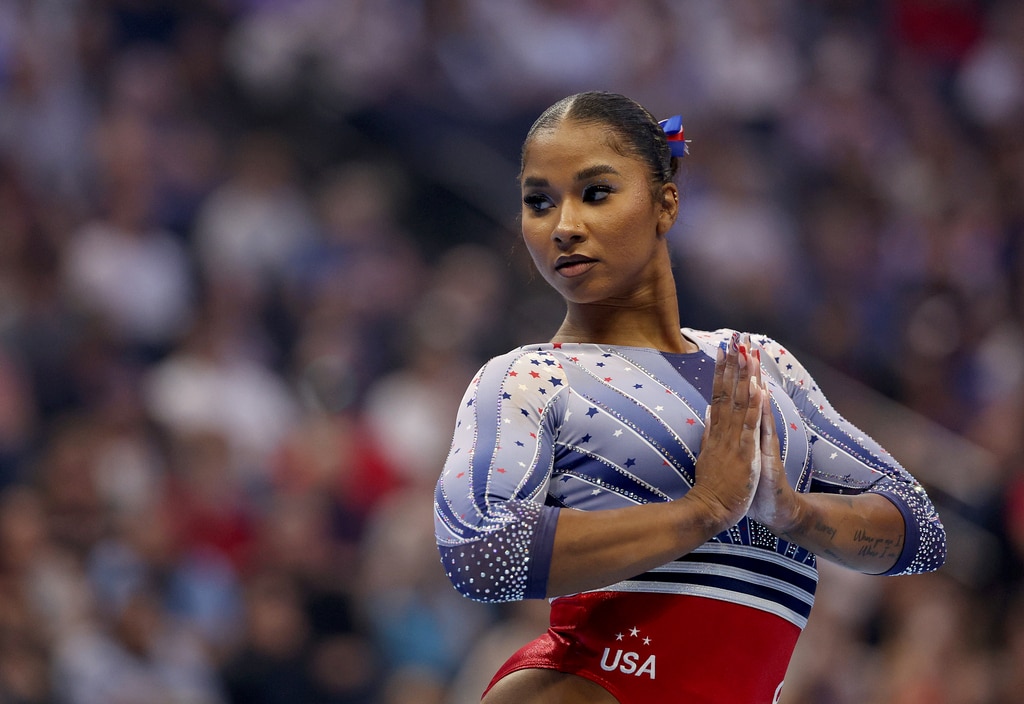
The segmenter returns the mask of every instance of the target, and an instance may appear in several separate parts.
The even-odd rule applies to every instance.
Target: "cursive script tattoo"
[[[873,536],[859,528],[854,535],[854,542],[860,546],[857,555],[879,559],[879,560],[897,558],[903,550],[903,535],[896,539],[879,536]]]
[[[828,536],[829,541],[834,540],[837,534],[837,528],[823,521],[820,520],[815,523],[814,530]]]

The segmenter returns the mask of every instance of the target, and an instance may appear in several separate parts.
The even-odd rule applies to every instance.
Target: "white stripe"
[[[765,576],[753,571],[736,567],[711,563],[675,562],[649,571],[660,573],[695,574],[706,574],[714,576],[720,576],[759,585],[785,593],[811,606],[814,601],[814,595],[805,590],[777,578]]]
[[[644,592],[689,595],[722,601],[752,608],[775,615],[795,625],[802,630],[806,626],[807,618],[773,601],[729,590],[701,585],[649,582],[637,580],[630,580],[614,584],[598,591],[627,592]]]
[[[435,515],[436,519],[435,526],[435,539],[440,542],[442,540],[442,536],[437,534],[437,525],[440,524],[448,535],[452,538],[451,542],[445,541],[445,545],[455,545],[467,542],[467,538],[455,532],[449,525],[444,516],[435,510]]]
[[[628,490],[620,488],[614,485],[606,483],[597,483],[588,478],[567,472],[559,475],[555,482],[561,483],[561,477],[568,477],[570,480],[579,482],[602,490],[616,495],[623,499],[631,502],[635,505],[644,505],[649,502],[630,496]],[[593,459],[605,462],[613,468],[618,468],[604,458],[596,455],[589,455]],[[651,490],[659,494],[667,500],[671,498],[655,489]],[[549,488],[548,494],[558,498],[558,494],[552,493]],[[581,451],[574,447],[582,454],[588,454]],[[643,484],[637,479],[636,484]]]
[[[794,571],[807,578],[818,581],[818,573],[816,568],[799,562],[780,554],[759,548],[754,548],[748,545],[738,545],[716,542],[709,542],[693,550],[692,553],[726,554],[738,555],[746,558],[763,560]]]

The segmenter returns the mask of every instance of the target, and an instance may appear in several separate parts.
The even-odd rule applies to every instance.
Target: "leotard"
[[[683,328],[682,334],[699,345],[699,352],[677,355],[644,348],[573,343],[528,345],[489,360],[472,380],[459,409],[452,445],[435,492],[435,533],[443,565],[454,586],[469,599],[495,602],[544,597],[558,513],[563,510],[593,511],[682,498],[693,484],[712,380],[716,348],[731,337],[733,330],[700,331]],[[524,667],[546,667],[579,674],[603,685],[624,704],[656,701],[768,703],[776,699],[795,643],[810,614],[817,582],[816,555],[778,537],[746,516],[696,550],[656,569],[599,590],[553,599],[550,630],[511,658],[494,678]],[[945,531],[925,490],[889,453],[843,418],[832,407],[805,368],[784,347],[768,337],[753,336],[762,349],[762,375],[769,389],[787,477],[796,490],[852,494],[871,492],[887,497],[903,513],[906,529],[898,561],[886,574],[909,574],[934,570],[945,560]]]

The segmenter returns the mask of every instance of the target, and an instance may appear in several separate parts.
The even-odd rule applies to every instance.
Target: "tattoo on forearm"
[[[854,542],[860,546],[857,555],[881,559],[897,558],[900,554],[903,546],[903,535],[896,539],[880,536],[873,536],[859,528],[854,535]]]
[[[819,519],[813,523],[812,532],[818,536],[816,542],[820,541],[820,554],[837,563],[846,566],[852,566],[856,561],[856,557],[880,561],[892,561],[899,557],[903,548],[904,536],[894,538],[870,534],[865,529],[857,529],[852,536],[852,544],[854,552],[840,547],[835,543],[840,530],[829,522]],[[799,544],[800,540],[798,536],[783,532],[779,537]]]
[[[823,521],[818,520],[815,524],[814,529],[818,532],[828,536],[830,541],[836,537],[837,529],[833,526]]]

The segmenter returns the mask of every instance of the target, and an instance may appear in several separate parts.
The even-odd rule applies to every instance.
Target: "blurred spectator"
[[[375,649],[355,623],[348,604],[330,591],[306,591],[325,586],[308,580],[310,574],[296,575],[270,565],[254,573],[247,581],[245,631],[239,646],[224,666],[222,675],[229,694],[228,701],[240,704],[270,704],[299,701],[351,704],[371,700],[378,677],[378,667]]]
[[[273,373],[257,356],[258,344],[247,344],[246,318],[231,317],[236,311],[228,305],[225,310],[211,310],[195,324],[182,347],[152,368],[145,382],[145,398],[150,414],[173,435],[186,436],[194,433],[215,431],[223,434],[228,446],[225,471],[230,474],[229,483],[239,482],[248,489],[258,489],[265,483],[270,472],[270,456],[296,420],[297,408],[292,393],[283,379]]]
[[[312,696],[312,684],[303,655],[309,625],[301,607],[301,596],[287,578],[271,574],[249,578],[246,591],[246,619],[245,638],[242,647],[228,663],[222,675],[228,694],[228,701],[235,703],[273,704],[297,701],[310,701]]]
[[[73,3],[31,3],[5,2],[0,5],[0,153],[17,165],[32,192],[47,193],[75,200],[84,199],[90,189],[92,155],[81,146],[88,142],[95,106],[84,80],[84,74],[76,53],[79,27]]]
[[[999,129],[1024,115],[1024,26],[1024,11],[1018,2],[999,2],[989,11],[985,24],[985,33],[966,56],[957,76],[959,103],[968,116],[983,126]]]
[[[483,353],[474,350],[481,345],[494,346],[501,331],[494,329],[496,317],[492,314],[500,305],[506,293],[504,277],[493,254],[470,246],[461,246],[445,254],[437,265],[434,278],[419,302],[410,308],[410,325],[402,368],[378,378],[367,391],[364,406],[367,429],[399,477],[416,484],[434,477],[449,448],[451,429],[455,423],[453,413],[437,411],[442,408],[456,409],[463,392],[458,389],[458,383],[472,377]]]
[[[263,296],[275,287],[294,254],[305,245],[312,233],[313,223],[307,200],[298,183],[293,158],[285,141],[273,133],[245,134],[239,141],[226,182],[213,191],[200,208],[193,236],[203,275],[207,281],[234,287],[250,297],[250,305],[261,306]]]
[[[321,495],[331,503],[332,536],[336,553],[332,556],[342,574],[350,567],[354,569],[365,524],[379,502],[404,483],[404,478],[389,463],[384,451],[367,428],[365,419],[350,412],[328,413],[310,412],[282,444],[274,463],[273,482],[275,493],[285,496]]]
[[[422,510],[425,501],[429,504],[432,491],[424,480],[417,485],[394,492],[375,512],[362,543],[363,568],[360,575],[359,594],[372,633],[380,648],[391,679],[414,675],[428,692],[445,687],[460,668],[476,637],[494,617],[489,611],[454,594],[442,573],[438,571],[432,553],[429,549],[431,514]]]
[[[150,202],[144,185],[126,184],[110,195],[110,217],[94,221],[74,234],[68,246],[66,278],[69,296],[79,304],[85,313],[97,315],[131,351],[148,360],[163,354],[186,328],[190,314],[192,284],[188,261],[180,243],[168,232],[151,227],[148,221]]]
[[[81,597],[82,587],[56,548],[49,540],[43,506],[35,492],[23,487],[5,489],[0,495],[0,611],[0,696],[7,700],[40,704],[51,700],[50,678],[53,641],[64,629],[81,618],[85,605]]]
[[[297,250],[289,262],[285,294],[286,304],[299,327],[293,362],[297,376],[315,384],[327,383],[334,387],[326,393],[344,393],[347,398],[320,396],[319,401],[336,410],[363,397],[369,382],[401,361],[396,353],[407,341],[402,330],[406,314],[420,292],[423,264],[417,245],[399,221],[405,204],[406,178],[397,168],[383,163],[351,162],[324,175],[317,185],[316,203],[320,235]]]
[[[701,315],[712,316],[711,324],[715,327],[738,325],[763,330],[771,321],[766,318],[771,307],[781,304],[793,310],[802,287],[797,264],[798,257],[792,224],[773,198],[769,173],[762,167],[753,150],[746,148],[739,134],[724,134],[715,145],[706,145],[709,153],[701,158],[709,180],[698,192],[688,194],[683,210],[683,231],[676,240],[674,255],[679,263],[682,280],[703,282],[707,272],[714,271],[723,283],[703,296],[706,309]],[[733,256],[738,250],[750,255],[740,258]],[[685,324],[694,324],[689,316]]]
[[[789,0],[734,0],[728,12],[714,11],[707,5],[695,4],[688,10],[692,22],[685,36],[696,46],[695,58],[700,62],[694,72],[699,78],[711,112],[727,116],[741,125],[772,125],[786,112],[803,78],[803,70],[793,38],[794,25],[791,13],[800,11]]]
[[[341,3],[306,0],[284,4],[258,0],[244,3],[253,10],[243,14],[231,29],[225,43],[224,62],[248,98],[265,110],[275,111],[313,99],[319,105],[344,112],[355,111],[386,101],[403,88],[421,83],[425,3],[420,0],[357,0]]]
[[[602,88],[625,92],[634,81],[643,81],[645,73],[657,69],[657,61],[663,57],[671,37],[666,9],[658,0],[645,0],[627,5],[607,0],[522,0],[516,3],[452,2],[435,14],[434,51],[447,84],[464,104],[484,119],[501,119],[511,113],[527,112],[599,80]],[[595,64],[601,64],[600,76],[593,73]]]
[[[191,701],[200,704],[217,704],[224,701],[213,669],[207,661],[201,643],[177,625],[161,607],[159,598],[143,581],[137,584],[126,585],[125,593],[111,596],[105,607],[103,625],[86,624],[70,632],[56,644],[53,673],[55,694],[58,699],[73,704],[142,704],[156,701],[167,702]]]

